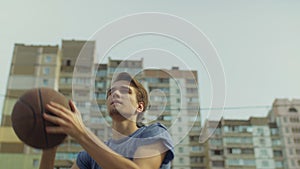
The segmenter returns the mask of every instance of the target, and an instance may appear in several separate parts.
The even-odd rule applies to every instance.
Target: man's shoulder
[[[145,130],[151,130],[155,129],[162,130],[167,130],[166,126],[163,125],[163,124],[156,122],[158,123],[154,123],[148,126],[146,126]]]
[[[141,135],[143,138],[148,137],[153,137],[163,134],[168,134],[167,128],[162,124],[160,123],[155,123],[148,126],[145,126],[143,132],[142,131]]]

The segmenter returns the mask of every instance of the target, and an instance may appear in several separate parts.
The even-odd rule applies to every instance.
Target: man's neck
[[[133,133],[137,130],[138,130],[138,126],[137,128],[136,123],[137,122],[126,120],[122,121],[113,121],[112,127],[113,129],[113,134],[112,138],[115,140],[117,140],[125,137],[128,136]]]

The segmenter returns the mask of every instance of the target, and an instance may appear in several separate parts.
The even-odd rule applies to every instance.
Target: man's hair
[[[120,72],[113,80],[112,83],[114,83],[121,80],[124,80],[129,82],[131,87],[132,87],[135,89],[136,97],[138,103],[141,102],[143,103],[144,108],[142,112],[138,114],[136,121],[137,126],[140,127],[144,126],[144,124],[142,122],[144,118],[144,112],[146,111],[148,104],[148,94],[146,90],[142,84],[128,73],[124,72]]]

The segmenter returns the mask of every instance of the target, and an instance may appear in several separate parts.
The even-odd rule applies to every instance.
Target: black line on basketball
[[[42,112],[40,112],[42,120],[43,125],[43,129],[46,143],[47,147],[49,146],[48,141],[48,137],[46,129],[46,125],[45,120],[43,117],[43,115],[45,111],[43,103],[43,97],[42,99],[41,89],[38,89],[40,104],[40,109],[41,107],[40,111]]]

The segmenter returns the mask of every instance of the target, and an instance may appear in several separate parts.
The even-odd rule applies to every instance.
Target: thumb
[[[69,100],[69,105],[72,112],[76,112],[77,110],[77,108],[75,104],[72,100]]]

